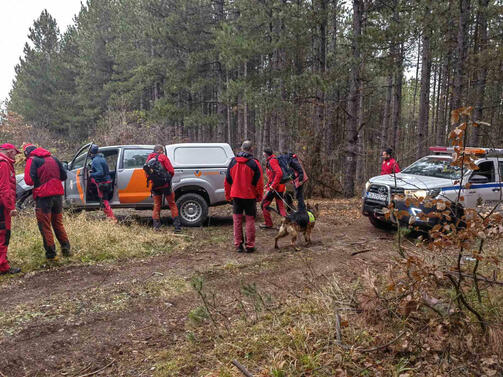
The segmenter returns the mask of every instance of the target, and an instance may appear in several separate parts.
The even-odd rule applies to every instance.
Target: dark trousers
[[[110,206],[109,201],[113,195],[113,190],[112,181],[97,182],[94,178],[91,178],[91,181],[95,186],[99,200],[100,200],[100,205],[103,209],[106,216],[111,219],[116,221],[112,208]]]
[[[7,259],[7,253],[10,240],[11,230],[11,221],[10,210],[7,210],[4,206],[0,205],[0,272],[4,272],[9,270],[10,266]]]
[[[55,244],[53,234],[53,230],[64,252],[70,249],[70,245],[69,240],[63,224],[62,216],[63,208],[62,196],[48,196],[50,197],[36,198],[36,216],[39,229],[43,239],[44,247],[46,251],[46,257],[50,259],[54,258],[56,254]]]
[[[255,245],[255,228],[256,206],[256,199],[249,199],[233,198],[233,217],[234,239],[234,245],[238,247],[243,244],[243,215],[244,213],[246,225],[245,224],[246,232],[246,241],[245,248],[253,248]]]

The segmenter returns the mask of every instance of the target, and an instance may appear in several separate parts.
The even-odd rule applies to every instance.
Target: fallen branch
[[[253,375],[241,364],[236,360],[233,360],[232,363],[244,376],[249,377],[253,377]]]
[[[362,250],[361,250],[351,253],[351,256],[355,256],[355,255],[368,252],[374,250],[372,249],[364,249]]]
[[[359,352],[373,352],[378,350],[383,349],[394,343],[400,339],[404,334],[405,336],[406,331],[404,330],[396,337],[392,340],[380,346],[372,347],[374,348],[364,349],[362,350],[358,349]]]
[[[85,374],[78,376],[79,377],[86,377],[94,375],[106,369],[112,365],[116,361],[115,359],[110,362],[110,363],[103,367],[95,371]]]

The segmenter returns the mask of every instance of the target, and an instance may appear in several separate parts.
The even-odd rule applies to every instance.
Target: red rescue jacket
[[[0,206],[10,211],[15,209],[16,201],[16,181],[14,165],[14,161],[6,155],[0,152]]]
[[[240,152],[236,157],[232,159],[228,167],[225,182],[225,192],[226,198],[229,202],[233,198],[250,199],[254,199],[261,202],[263,194],[263,175],[260,163],[250,154],[246,152]]]
[[[398,164],[394,158],[389,158],[388,160],[384,160],[382,163],[381,170],[381,175],[385,175],[389,174],[398,173],[400,172],[400,168]]]
[[[60,161],[52,156],[50,152],[42,148],[36,148],[29,154],[24,173],[24,178],[27,185],[34,186],[33,193],[33,199],[53,196],[64,195],[64,188],[62,182],[66,180],[67,174]]]
[[[278,160],[274,154],[267,158],[266,167],[266,173],[268,180],[266,189],[273,189],[280,193],[285,192],[286,186],[280,183],[283,173],[280,166]]]
[[[171,176],[172,178],[175,174],[175,172],[173,167],[169,159],[165,154],[160,154],[155,152],[150,154],[147,158],[147,162],[151,160],[151,159],[155,159],[159,155],[158,160],[165,169]],[[159,187],[155,187],[155,189],[159,189],[166,188],[170,187],[171,183],[171,182]]]

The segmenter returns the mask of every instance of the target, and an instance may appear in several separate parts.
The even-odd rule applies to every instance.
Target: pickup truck
[[[183,143],[165,145],[166,152],[175,170],[175,175],[172,182],[176,203],[179,209],[182,224],[186,226],[199,226],[205,223],[208,216],[208,207],[226,204],[224,182],[227,167],[234,155],[230,146],[225,143]],[[120,145],[100,147],[99,152],[103,154],[109,166],[113,180],[114,192],[110,204],[114,208],[152,209],[153,205],[150,189],[147,185],[145,173],[143,167],[149,154],[153,152],[154,145]],[[64,202],[65,208],[69,208],[90,210],[99,208],[98,198],[88,186],[88,174],[90,166],[89,149],[92,143],[88,143],[79,149],[70,162],[63,162],[64,166],[67,171],[68,178],[63,184],[65,189]],[[17,206],[21,208],[33,205],[32,187],[25,184],[23,174],[16,175],[17,183]]]
[[[472,153],[478,157],[475,162],[479,170],[464,170],[463,175],[460,167],[451,165],[453,148],[441,147],[430,147],[431,154],[420,159],[409,166],[399,173],[373,177],[366,184],[362,197],[362,212],[375,227],[387,228],[393,225],[392,219],[386,218],[384,209],[393,201],[397,209],[407,211],[409,215],[401,218],[400,223],[409,224],[410,217],[414,217],[414,227],[428,228],[438,223],[438,218],[421,219],[420,212],[427,213],[435,210],[430,206],[421,204],[407,205],[407,198],[439,199],[458,204],[453,210],[455,216],[461,216],[465,208],[474,208],[479,209],[488,208],[497,204],[502,200],[503,178],[503,149],[477,148],[466,148],[466,153]]]

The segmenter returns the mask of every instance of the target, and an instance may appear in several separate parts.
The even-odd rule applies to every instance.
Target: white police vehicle
[[[422,198],[441,199],[456,203],[459,195],[461,199],[456,210],[456,215],[460,215],[464,208],[485,208],[498,204],[503,198],[503,149],[479,148],[466,148],[465,152],[477,156],[475,163],[479,170],[465,170],[462,176],[462,168],[450,165],[453,159],[454,148],[445,147],[430,147],[431,154],[420,159],[409,166],[399,173],[373,177],[366,184],[362,199],[363,203],[362,211],[374,226],[382,228],[392,226],[392,220],[385,218],[386,209],[392,200],[395,204],[395,208],[408,211],[409,215],[399,219],[404,223],[409,223],[409,217],[414,217],[414,226],[423,227],[430,227],[436,223],[438,219],[421,220],[418,216],[421,212],[427,213],[436,209],[420,204],[407,205],[405,198]],[[463,187],[460,194],[460,184]]]

